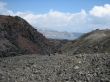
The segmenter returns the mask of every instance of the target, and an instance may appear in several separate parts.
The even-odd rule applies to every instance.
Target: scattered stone
[[[74,69],[79,69],[79,66],[75,66]]]

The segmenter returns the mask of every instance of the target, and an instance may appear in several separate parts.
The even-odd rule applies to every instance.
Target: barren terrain
[[[110,54],[106,54],[108,53],[104,54],[82,54],[72,55],[66,54],[60,55],[62,54],[50,55],[51,56],[45,55],[25,55],[12,57],[0,58],[0,82],[110,82]]]

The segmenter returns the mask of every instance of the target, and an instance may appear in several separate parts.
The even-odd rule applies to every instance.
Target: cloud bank
[[[3,15],[10,15],[14,16],[17,15],[25,19],[32,25],[36,28],[43,29],[49,29],[59,31],[77,32],[87,32],[91,30],[99,28],[102,29],[106,28],[110,28],[110,22],[109,24],[110,18],[110,4],[106,4],[102,6],[95,6],[90,10],[89,11],[83,10],[79,11],[81,12],[73,13],[67,12],[63,12],[52,10],[49,11],[49,12],[42,14],[36,14],[32,12],[23,12],[17,11],[19,12],[13,12],[13,11],[8,9],[7,7],[7,3],[1,2],[0,3],[0,14]]]

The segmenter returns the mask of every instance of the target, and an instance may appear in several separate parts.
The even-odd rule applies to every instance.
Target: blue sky
[[[98,28],[101,29],[109,29],[110,27],[110,0],[0,0],[0,14],[6,15],[10,15],[14,16],[17,15],[23,18],[28,21],[31,25],[38,29],[42,29],[51,30],[59,31],[76,32],[87,32]]]
[[[31,11],[35,13],[45,13],[49,11],[51,9],[63,12],[78,12],[82,9],[88,10],[92,8],[93,6],[98,5],[102,5],[110,3],[110,0],[1,0],[7,2],[8,4],[8,8],[13,10],[14,11]]]

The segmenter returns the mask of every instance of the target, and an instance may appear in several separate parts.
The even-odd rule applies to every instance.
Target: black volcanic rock
[[[78,39],[70,42],[63,46],[62,51],[65,52],[73,54],[86,53],[110,53],[110,30],[109,29],[101,30],[96,29],[96,30],[93,31],[89,33],[87,33],[82,36]]]
[[[52,49],[53,49],[52,44],[53,43],[51,43],[40,33],[35,29],[27,22],[23,19],[17,16],[13,17],[12,16],[8,16],[0,15],[0,57],[15,56],[13,55],[24,54],[49,54],[53,52]]]

